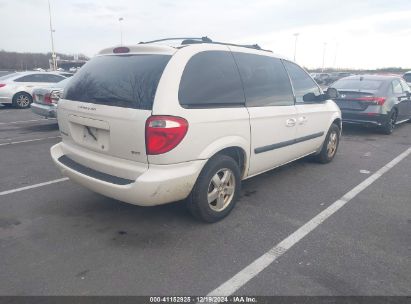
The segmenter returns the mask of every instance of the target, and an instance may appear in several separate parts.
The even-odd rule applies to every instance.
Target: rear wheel
[[[198,219],[210,223],[219,221],[229,214],[233,208],[239,196],[241,185],[240,170],[238,165],[235,160],[228,156],[224,155],[216,155],[208,162],[202,171],[190,195],[186,200],[186,204],[191,214]]]
[[[328,132],[324,142],[321,150],[319,154],[314,156],[314,160],[318,162],[323,164],[331,162],[335,156],[335,155],[337,151],[340,139],[340,129],[336,124],[332,124]]]
[[[397,121],[397,117],[398,115],[397,110],[393,109],[391,112],[387,121],[381,128],[381,132],[384,134],[388,135],[392,134],[393,130],[394,130],[396,121]]]
[[[28,108],[32,102],[32,98],[30,94],[23,92],[19,92],[14,95],[12,104],[13,104],[14,107],[24,109],[24,108]]]

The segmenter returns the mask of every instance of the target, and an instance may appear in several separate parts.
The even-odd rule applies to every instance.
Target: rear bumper
[[[51,155],[54,162],[63,174],[79,184],[96,192],[115,199],[132,204],[143,206],[151,206],[158,205],[185,199],[191,191],[201,171],[207,160],[201,160],[169,165],[151,165],[142,172],[136,172],[137,179],[124,178],[111,175],[106,172],[99,171],[94,168],[88,168],[81,164],[75,162],[69,156],[65,155],[63,147],[64,143],[55,144],[51,149]]]
[[[359,124],[364,125],[379,126],[383,125],[386,123],[388,115],[384,114],[368,113],[358,113],[346,112],[342,111],[342,123]]]
[[[47,105],[39,104],[34,102],[34,103],[31,104],[31,108],[32,112],[38,115],[45,117],[52,118],[56,118],[57,116],[57,106],[55,105]]]

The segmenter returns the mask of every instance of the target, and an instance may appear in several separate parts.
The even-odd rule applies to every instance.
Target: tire
[[[394,130],[396,121],[397,119],[398,113],[396,109],[393,109],[386,122],[380,129],[383,134],[388,135],[392,134],[393,130]]]
[[[339,145],[340,139],[340,129],[337,125],[333,123],[330,128],[325,139],[321,149],[320,153],[314,156],[313,157],[314,160],[319,163],[325,164],[331,162],[335,156]]]
[[[13,97],[13,99],[12,101],[13,107],[23,109],[30,107],[30,105],[32,102],[32,98],[30,94],[23,92],[18,92],[20,93],[16,93]]]
[[[216,155],[208,161],[200,174],[192,191],[186,201],[187,208],[193,216],[199,220],[210,223],[216,222],[222,219],[228,215],[234,207],[240,193],[241,185],[240,169],[235,160],[228,156],[224,155]],[[224,178],[225,180],[221,183]]]

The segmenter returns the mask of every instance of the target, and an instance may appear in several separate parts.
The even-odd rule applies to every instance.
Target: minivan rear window
[[[63,98],[75,101],[129,108],[151,110],[158,84],[164,69],[171,57],[170,55],[145,54],[139,54],[137,55],[108,55],[95,57],[83,66],[71,79],[65,90]]]

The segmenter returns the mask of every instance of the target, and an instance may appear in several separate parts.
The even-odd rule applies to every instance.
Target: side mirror
[[[314,102],[318,101],[317,97],[313,92],[309,92],[311,93],[308,93],[304,95],[303,96],[303,101],[306,102]]]
[[[339,94],[337,90],[338,89],[332,88],[328,88],[326,92],[325,93],[326,97],[330,99],[334,99],[338,98]]]

